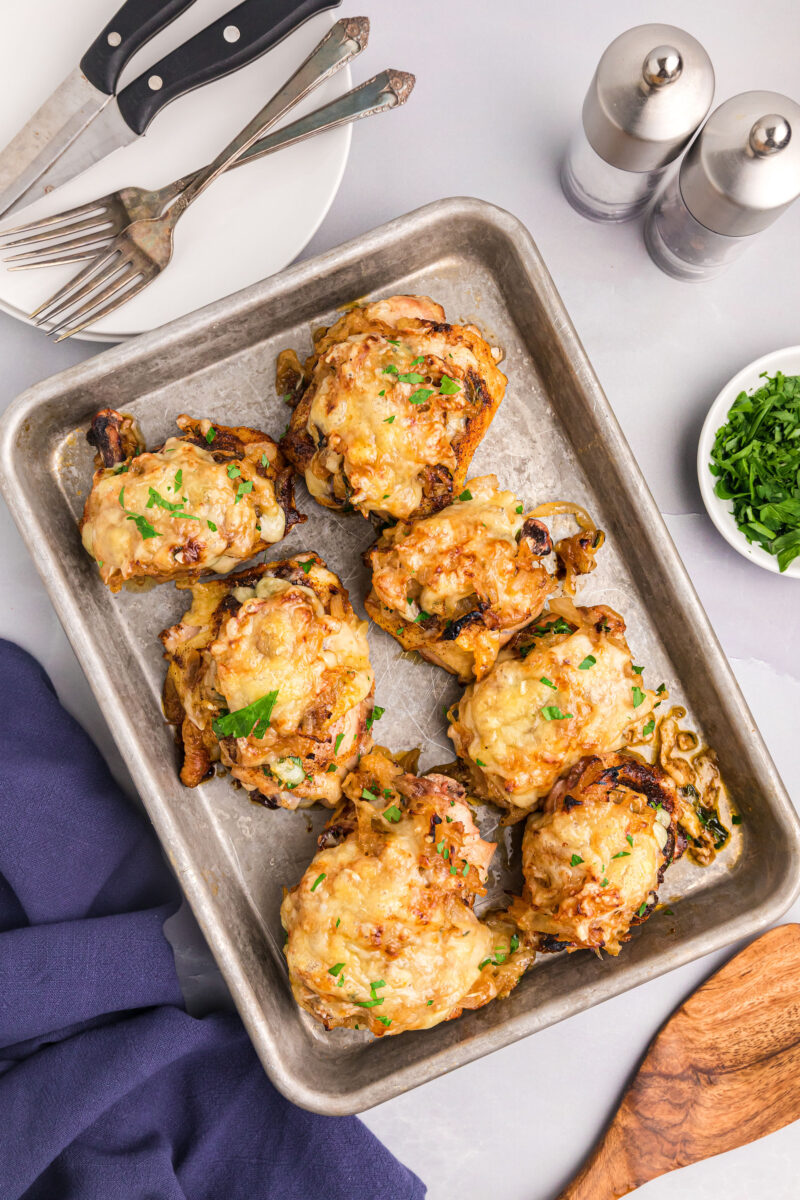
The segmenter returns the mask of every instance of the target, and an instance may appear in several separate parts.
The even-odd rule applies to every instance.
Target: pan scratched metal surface
[[[474,199],[449,199],[434,203],[325,254],[81,364],[28,390],[9,408],[0,432],[0,473],[3,492],[127,763],[175,871],[214,952],[265,1068],[278,1089],[301,1106],[333,1115],[363,1110],[651,978],[768,926],[790,905],[800,886],[800,835],[797,817],[649,492],[527,230],[510,214]],[[279,917],[282,888],[296,883],[314,851],[314,836],[328,814],[265,810],[221,776],[191,792],[178,783],[174,738],[159,708],[164,668],[157,632],[183,614],[187,597],[170,586],[112,596],[101,584],[75,529],[92,473],[84,433],[92,413],[107,404],[136,414],[151,445],[171,433],[179,412],[257,426],[279,436],[288,416],[272,379],[277,351],[285,346],[310,349],[310,330],[333,319],[339,307],[361,297],[423,291],[441,302],[453,321],[473,321],[504,350],[509,392],[472,466],[472,475],[494,472],[528,504],[566,497],[585,504],[608,536],[597,571],[581,584],[578,603],[607,602],[624,614],[635,659],[646,665],[649,685],[667,680],[672,699],[686,706],[689,723],[715,748],[734,803],[743,818],[726,850],[705,870],[683,859],[667,872],[662,894],[675,913],[657,912],[613,960],[585,954],[543,956],[509,998],[428,1031],[377,1040],[356,1031],[325,1031],[297,1008],[289,990]],[[379,703],[388,709],[375,733],[395,750],[421,744],[423,768],[452,759],[441,708],[458,694],[458,685],[442,671],[404,655],[389,636],[372,626],[370,636]],[[338,571],[361,612],[367,576],[359,555],[373,537],[369,523],[314,506],[300,486],[299,503],[310,517],[274,555],[314,548]],[[519,843],[520,826],[500,832],[500,858]],[[493,895],[514,883],[514,871],[501,868],[492,879]],[[497,827],[497,812],[482,810],[483,833]]]

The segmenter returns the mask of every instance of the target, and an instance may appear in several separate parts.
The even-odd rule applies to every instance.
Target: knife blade
[[[76,68],[44,103],[0,154],[0,214],[29,203],[50,189],[46,185],[35,191],[37,182],[83,133],[110,102],[123,67],[140,48],[190,6],[195,0],[127,0],[97,37]]]
[[[80,174],[115,150],[143,135],[153,119],[166,105],[193,89],[223,77],[255,60],[316,14],[340,6],[342,0],[244,0],[242,2],[156,63],[96,111],[58,155],[24,192],[19,192],[3,211],[9,215]]]

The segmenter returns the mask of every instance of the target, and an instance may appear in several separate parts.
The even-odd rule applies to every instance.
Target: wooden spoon
[[[602,1140],[572,1183],[560,1194],[560,1200],[616,1200],[662,1174],[754,1141],[800,1118],[800,924],[788,924],[763,934],[710,978],[672,1016],[653,1041]]]

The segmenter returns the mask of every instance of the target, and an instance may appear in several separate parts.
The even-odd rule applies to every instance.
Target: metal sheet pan
[[[798,820],[650,494],[528,232],[512,215],[473,199],[449,199],[427,206],[334,250],[37,385],[11,405],[1,429],[0,466],[4,494],[147,806],[148,812],[215,955],[268,1074],[281,1091],[304,1107],[333,1115],[363,1110],[703,954],[760,930],[787,909],[800,885]],[[297,1009],[289,991],[279,920],[281,888],[296,882],[313,853],[315,833],[327,815],[266,811],[220,777],[191,792],[178,783],[173,732],[163,721],[159,703],[164,667],[156,634],[184,611],[185,598],[171,586],[113,597],[102,587],[75,530],[92,469],[83,434],[94,411],[107,404],[136,414],[151,445],[169,434],[180,411],[281,432],[288,417],[272,381],[276,353],[282,347],[310,348],[310,328],[330,321],[338,307],[357,298],[399,292],[426,292],[444,304],[450,320],[473,321],[505,351],[508,395],[473,463],[471,475],[494,472],[528,504],[566,497],[584,503],[609,536],[597,571],[580,585],[579,603],[607,602],[624,614],[635,659],[646,664],[649,684],[665,679],[696,730],[716,749],[728,789],[743,818],[730,847],[706,870],[684,860],[668,871],[662,891],[675,916],[660,911],[635,933],[617,960],[582,953],[541,958],[510,998],[429,1031],[376,1040],[355,1031],[326,1031]],[[396,642],[373,626],[370,636],[379,703],[387,708],[378,739],[398,750],[421,744],[423,768],[452,758],[441,709],[459,690],[446,673],[402,656]],[[367,577],[359,556],[373,535],[359,516],[339,517],[311,504],[301,487],[299,502],[310,518],[285,544],[286,552],[314,548],[340,574],[362,612]],[[509,874],[502,870],[494,884],[507,887]],[[503,832],[504,850],[519,834]]]

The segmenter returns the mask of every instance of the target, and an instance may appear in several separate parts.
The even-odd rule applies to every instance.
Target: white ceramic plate
[[[720,498],[713,492],[716,479],[710,471],[711,452],[717,431],[725,422],[730,409],[739,394],[743,391],[749,392],[761,385],[760,374],[774,375],[779,369],[786,375],[800,375],[800,345],[770,352],[746,366],[725,385],[714,401],[706,417],[699,440],[697,466],[701,494],[709,516],[719,532],[734,549],[755,564],[774,573],[780,573],[776,557],[770,554],[757,544],[748,542],[735,521],[731,502]],[[800,558],[793,561],[781,575],[800,580]]]
[[[281,270],[296,257],[317,230],[335,196],[345,168],[352,133],[349,126],[319,136],[223,176],[185,213],[176,232],[174,258],[168,269],[139,296],[82,334],[91,340],[117,341],[152,329]],[[11,226],[100,197],[124,185],[158,187],[211,160],[292,73],[340,14],[338,10],[314,18],[257,61],[227,77],[182,97],[159,114],[146,134],[27,209],[11,215],[2,224]],[[4,146],[73,68],[119,6],[118,0],[82,0],[77,6],[58,0],[29,0],[4,7],[0,59],[0,149]],[[197,0],[188,11],[143,48],[126,67],[119,88],[234,5],[235,0]],[[67,281],[79,266],[12,273],[0,262],[0,308],[21,320]],[[286,122],[331,100],[352,86],[349,68],[342,69],[286,118]]]

